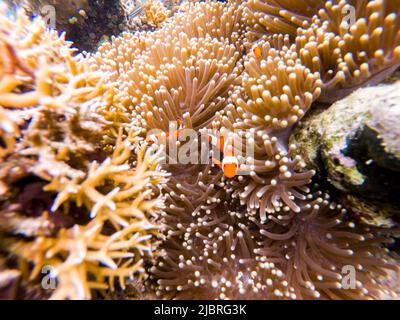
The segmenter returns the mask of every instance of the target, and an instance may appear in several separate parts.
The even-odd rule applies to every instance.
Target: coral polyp
[[[80,52],[67,39],[80,37],[66,28],[65,33],[49,28],[41,17],[30,18],[23,9],[26,4],[15,7],[1,6],[0,18],[0,272],[5,272],[13,290],[7,292],[8,298],[95,299],[285,299],[399,299],[400,260],[395,245],[399,236],[397,202],[384,209],[386,224],[373,224],[380,210],[367,220],[373,207],[369,202],[354,204],[360,185],[353,189],[346,185],[349,195],[343,195],[337,174],[332,179],[318,163],[311,163],[310,154],[317,159],[326,148],[334,154],[345,178],[357,170],[359,178],[376,159],[366,159],[358,145],[357,154],[349,155],[362,125],[355,116],[352,130],[325,139],[325,145],[309,150],[315,138],[313,130],[324,136],[328,119],[310,126],[310,136],[297,142],[292,132],[307,130],[308,117],[321,111],[361,87],[380,84],[375,90],[388,86],[386,78],[398,79],[396,72],[400,65],[400,6],[397,0],[331,1],[306,0],[296,1],[276,0],[163,2],[118,1],[112,5],[124,16],[114,18],[125,32],[105,37],[111,27],[91,26],[94,39],[103,39],[92,52]],[[89,15],[81,8],[78,19],[70,19],[81,29]],[[398,139],[394,130],[383,137],[393,147]],[[393,171],[398,171],[396,154],[391,154],[384,163],[394,162]],[[35,7],[31,5],[27,13],[35,15]],[[52,288],[42,284],[50,278]]]

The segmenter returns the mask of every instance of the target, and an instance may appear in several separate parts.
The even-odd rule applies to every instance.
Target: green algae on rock
[[[400,81],[390,84],[360,89],[348,97],[337,102],[325,111],[321,108],[309,114],[296,129],[291,137],[291,141],[297,144],[306,162],[320,172],[324,172],[329,182],[340,191],[351,194],[346,199],[353,204],[356,211],[369,213],[370,219],[382,219],[378,224],[391,224],[382,220],[399,213],[399,203],[396,194],[399,190],[397,182],[400,176],[399,163],[400,157],[399,148],[400,142],[399,127],[400,123],[399,110],[399,97]],[[363,204],[360,197],[371,202]],[[381,209],[376,208],[379,200]],[[381,212],[380,217],[376,210]]]

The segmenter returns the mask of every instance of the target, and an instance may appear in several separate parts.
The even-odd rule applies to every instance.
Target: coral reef
[[[63,36],[59,37],[55,31],[45,32],[45,25],[43,21],[37,20],[30,22],[29,18],[20,11],[15,22],[7,18],[6,9],[3,4],[1,8],[0,23],[1,27],[1,81],[0,100],[2,120],[1,125],[1,136],[5,146],[2,150],[2,156],[13,151],[15,139],[20,134],[18,126],[23,125],[25,116],[13,111],[20,109],[24,109],[37,106],[39,104],[45,105],[49,108],[56,108],[65,109],[70,108],[66,104],[84,101],[86,93],[82,90],[78,92],[82,84],[77,74],[79,70],[74,70],[68,78],[64,73],[69,65],[64,63],[64,70],[57,67],[65,59],[70,62],[70,68],[77,68],[70,59],[73,52],[70,43],[66,42]],[[95,74],[88,76],[87,84],[95,83],[97,78]],[[69,90],[68,84],[70,80],[72,89],[76,88],[76,92]]]
[[[162,176],[151,171],[156,164],[154,158],[142,151],[137,160],[136,168],[129,170],[129,166],[126,162],[130,155],[130,145],[126,140],[118,142],[113,156],[102,163],[92,162],[83,181],[69,181],[65,179],[54,179],[42,189],[57,194],[50,211],[56,211],[63,205],[64,211],[71,210],[71,206],[84,207],[89,215],[90,221],[85,225],[76,225],[68,229],[62,229],[51,237],[38,236],[33,243],[18,243],[11,249],[13,253],[33,263],[35,267],[31,272],[31,278],[36,278],[44,266],[52,266],[52,276],[57,277],[57,288],[52,295],[52,299],[86,299],[91,297],[91,290],[113,289],[116,284],[124,288],[126,280],[138,274],[139,278],[144,276],[143,262],[142,258],[154,250],[152,242],[157,232],[157,226],[152,223],[152,216],[162,208],[162,200],[151,199],[150,185],[162,183]],[[105,191],[99,192],[99,186],[104,186]]]
[[[373,204],[343,196],[330,188],[322,168],[310,160],[322,150],[303,149],[319,143],[318,133],[343,142],[351,131],[346,127],[342,136],[329,125],[339,117],[343,127],[357,123],[350,119],[353,110],[348,102],[320,106],[318,102],[335,102],[360,87],[379,83],[399,67],[400,6],[389,0],[350,1],[285,0],[213,1],[184,3],[170,12],[160,2],[150,1],[142,5],[124,0],[120,7],[128,19],[145,18],[150,27],[134,25],[130,32],[116,33],[91,54],[76,54],[69,43],[55,31],[46,30],[42,19],[30,20],[20,11],[15,19],[2,12],[1,33],[0,131],[3,145],[0,163],[0,293],[7,297],[69,299],[112,298],[142,299],[155,296],[164,299],[395,299],[399,297],[400,258],[390,248],[399,236],[398,221],[390,219],[390,223],[373,223],[365,218],[373,209]],[[397,154],[397,130],[386,130],[391,122],[373,111],[365,126],[381,133],[386,150],[376,149],[377,159],[387,165],[386,153]],[[170,162],[173,147],[180,153],[188,148],[178,133],[191,129],[199,146],[190,150],[197,154],[206,146],[205,163]],[[161,130],[161,138],[179,138],[170,145],[147,135],[155,129]],[[386,208],[378,215],[387,222],[394,210]],[[45,290],[42,283],[47,280],[56,281],[55,290]],[[329,119],[308,120],[307,114],[314,112],[317,118],[331,112]],[[224,169],[228,159],[236,174],[228,175]],[[354,281],[347,283],[346,271],[354,268]],[[249,153],[239,154],[240,145],[250,145]],[[373,138],[364,134],[356,138],[366,143]],[[353,9],[353,20],[346,21],[348,11]],[[43,274],[43,268],[51,267],[49,278]],[[214,145],[213,135],[224,136]],[[216,153],[222,154],[223,161],[216,160]],[[346,184],[347,191],[354,191],[353,185]],[[307,130],[302,136],[296,130]]]
[[[163,206],[163,200],[159,196],[159,190],[166,180],[166,174],[158,169],[159,153],[142,145],[138,136],[141,130],[132,125],[128,131],[121,128],[111,150],[98,145],[104,135],[112,131],[112,123],[100,116],[107,108],[107,89],[99,73],[89,72],[86,60],[81,56],[73,57],[68,44],[54,32],[44,32],[44,23],[40,20],[31,21],[20,11],[18,21],[2,17],[4,24],[16,33],[4,32],[2,42],[4,50],[2,61],[4,68],[1,101],[3,108],[17,110],[15,117],[20,121],[13,122],[19,133],[13,135],[13,152],[4,152],[0,165],[2,174],[1,214],[2,251],[10,253],[23,268],[24,281],[35,283],[43,277],[43,267],[51,268],[51,278],[57,280],[57,289],[51,293],[51,298],[85,299],[90,298],[93,290],[114,289],[116,285],[123,288],[127,279],[146,277],[142,262],[152,259],[159,232],[154,218]]]

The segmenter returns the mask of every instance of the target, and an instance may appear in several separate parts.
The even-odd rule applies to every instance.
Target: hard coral
[[[55,212],[62,204],[66,210],[72,204],[85,207],[90,217],[88,224],[82,226],[76,225],[70,229],[63,229],[53,237],[38,237],[31,243],[16,243],[13,253],[35,264],[30,277],[35,279],[45,265],[51,266],[53,270],[51,275],[58,280],[57,290],[51,296],[55,299],[87,299],[91,297],[91,290],[113,289],[117,283],[124,289],[126,280],[138,274],[139,278],[144,275],[143,258],[153,253],[157,227],[153,222],[155,213],[162,208],[162,199],[152,199],[153,192],[149,187],[163,182],[164,174],[155,172],[158,157],[142,149],[134,169],[129,163],[131,144],[128,140],[119,139],[114,154],[100,165],[94,161],[88,169],[87,176],[82,180],[69,181],[66,179],[54,180],[43,189],[57,194],[51,209]]]
[[[55,66],[64,59],[68,59],[73,51],[63,37],[59,37],[55,32],[45,32],[45,23],[41,20],[30,21],[20,10],[15,19],[8,17],[6,13],[7,8],[3,4],[0,9],[0,50],[1,54],[0,61],[0,111],[2,116],[1,127],[1,135],[5,145],[2,154],[13,152],[15,140],[20,134],[18,126],[25,123],[15,110],[34,107],[41,103],[49,106],[55,104],[53,97],[62,95],[61,86],[67,81],[60,77],[60,72]],[[61,100],[56,104],[61,105]]]
[[[50,266],[52,270],[51,276],[57,279],[58,285],[51,298],[86,299],[91,298],[91,290],[113,289],[117,283],[124,289],[125,280],[136,275],[140,278],[145,275],[141,266],[143,258],[151,259],[158,232],[154,216],[163,206],[162,198],[153,198],[154,191],[151,186],[160,185],[165,182],[165,174],[157,170],[158,155],[141,148],[137,158],[131,158],[133,131],[124,141],[121,135],[113,154],[102,163],[92,162],[85,171],[81,168],[81,175],[68,176],[62,170],[53,172],[48,184],[41,188],[54,196],[49,211],[55,212],[62,208],[61,212],[80,222],[69,229],[62,229],[56,233],[46,234],[35,233],[36,239],[20,241],[13,245],[11,251],[13,255],[33,263],[33,269],[30,273],[30,279],[37,279],[45,266]],[[80,217],[73,215],[75,208],[81,208]]]
[[[44,23],[39,19],[34,22],[39,28],[24,29],[15,35],[4,32],[4,53],[2,62],[5,67],[1,105],[7,108],[22,109],[16,116],[28,123],[21,130],[12,155],[5,155],[1,162],[2,178],[1,220],[5,222],[0,229],[6,245],[3,249],[22,262],[28,262],[24,278],[29,274],[30,282],[38,281],[43,267],[50,266],[53,270],[51,274],[58,282],[52,298],[86,299],[91,297],[92,290],[109,288],[113,290],[117,283],[123,288],[126,279],[137,275],[139,279],[145,274],[141,265],[143,259],[151,259],[158,234],[154,216],[163,206],[163,201],[158,196],[159,190],[153,186],[162,187],[166,176],[158,167],[159,154],[140,146],[139,132],[134,125],[126,132],[121,127],[113,149],[102,151],[102,134],[112,135],[112,122],[102,117],[109,107],[109,87],[103,86],[103,80],[98,73],[89,71],[87,61],[81,56],[73,57],[68,44],[54,32],[44,30]],[[4,25],[19,27],[18,23],[30,21],[20,12],[17,21],[2,16]],[[56,221],[61,215],[62,221]]]

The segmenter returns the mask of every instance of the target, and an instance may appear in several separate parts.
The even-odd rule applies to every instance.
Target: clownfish
[[[146,138],[146,143],[150,146],[154,144],[155,143],[159,143],[161,140],[162,142],[163,134],[165,134],[166,141],[167,140],[168,140],[170,136],[170,132],[162,132],[164,133],[154,134],[153,134]],[[179,138],[182,133],[183,129],[184,131],[183,125],[183,121],[180,119],[178,119],[177,122],[179,126],[178,130],[175,131],[176,136],[174,137],[177,139]]]
[[[209,134],[209,142],[213,145],[219,147],[223,154],[223,159],[221,163],[218,159],[213,157],[212,160],[223,172],[226,178],[233,178],[237,175],[239,166],[238,160],[235,156],[232,148],[229,148],[229,144],[225,140],[222,135],[219,140],[219,144],[216,136]]]
[[[262,52],[261,48],[257,45],[253,47],[253,52],[256,57],[256,58],[260,59],[262,56]]]

